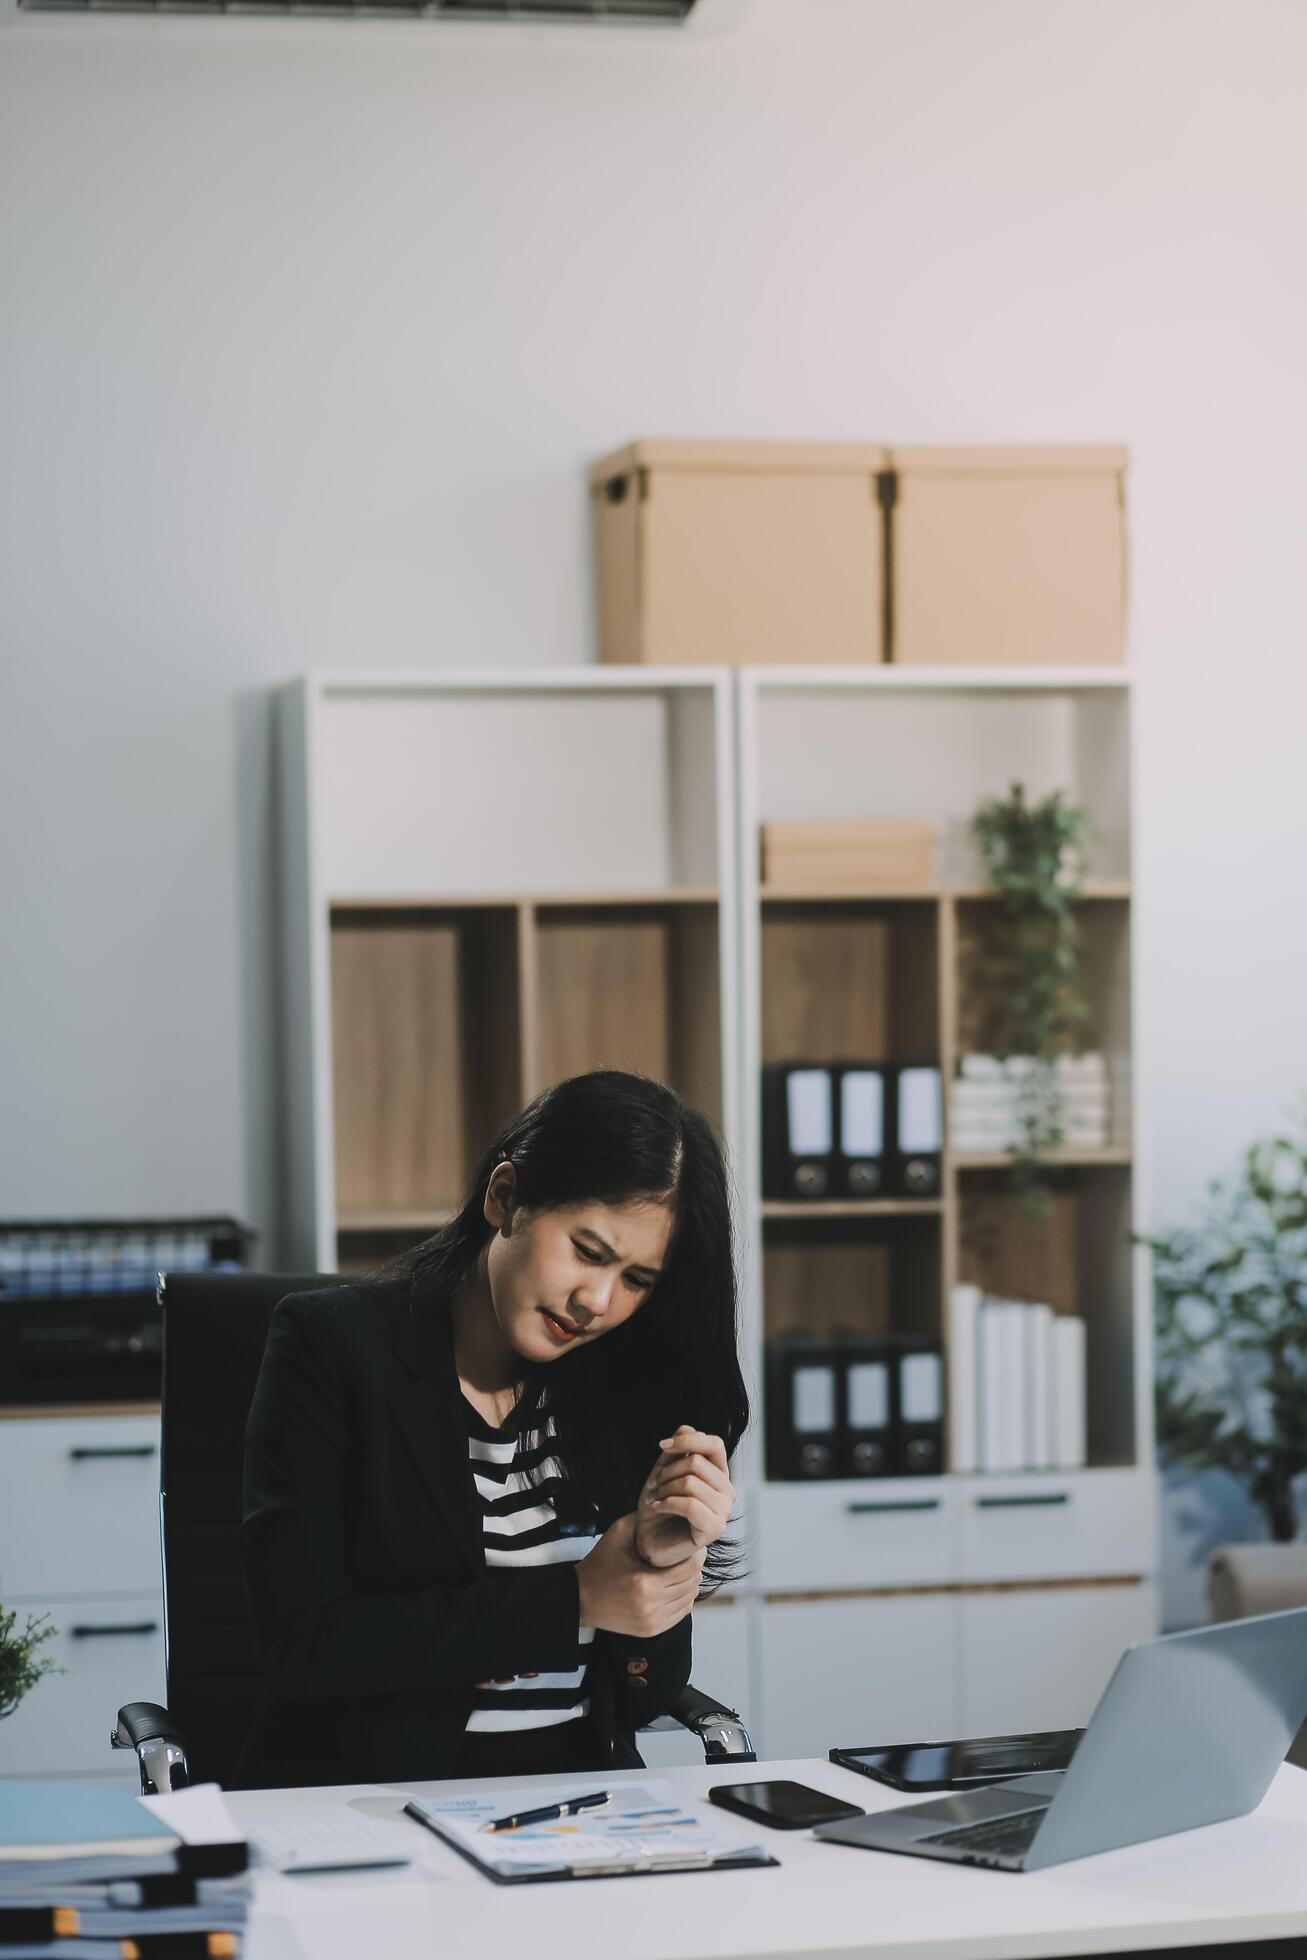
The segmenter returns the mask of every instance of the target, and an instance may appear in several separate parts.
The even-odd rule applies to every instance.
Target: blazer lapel
[[[420,1295],[414,1287],[401,1318],[394,1349],[401,1368],[390,1396],[390,1406],[429,1494],[450,1527],[469,1562],[478,1569],[485,1565],[483,1516],[470,1465],[466,1425],[454,1359],[449,1316],[442,1303]]]

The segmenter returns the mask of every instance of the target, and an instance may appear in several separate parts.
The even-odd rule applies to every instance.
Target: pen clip
[[[558,1821],[570,1816],[600,1810],[608,1806],[612,1799],[612,1793],[605,1791],[585,1794],[574,1798],[566,1798],[557,1803],[528,1810],[502,1818],[487,1821],[480,1827],[482,1832],[493,1834],[516,1830],[530,1824]]]

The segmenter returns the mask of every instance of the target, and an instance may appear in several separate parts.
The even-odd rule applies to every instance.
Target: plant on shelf
[[[1042,1161],[1063,1141],[1063,1117],[1055,1065],[1060,1056],[1084,1053],[1092,1017],[1075,906],[1086,876],[1094,833],[1088,814],[1066,802],[1060,790],[1032,803],[1018,781],[1005,797],[984,800],[973,817],[973,828],[989,886],[999,902],[988,910],[985,924],[986,996],[986,1040],[991,1052],[1005,1061],[1021,1060],[1016,1073],[1016,1176],[1038,1205]]]
[[[60,1671],[49,1656],[40,1654],[39,1650],[56,1632],[44,1614],[36,1618],[28,1615],[22,1628],[18,1628],[16,1610],[7,1611],[0,1603],[0,1720],[12,1714],[25,1694],[47,1673]]]
[[[1211,1184],[1208,1207],[1196,1225],[1146,1240],[1153,1252],[1158,1448],[1165,1460],[1190,1469],[1226,1469],[1264,1513],[1272,1541],[1293,1540],[1297,1531],[1292,1483],[1307,1470],[1307,1115],[1306,1110],[1295,1133],[1256,1141],[1244,1152],[1234,1181]]]

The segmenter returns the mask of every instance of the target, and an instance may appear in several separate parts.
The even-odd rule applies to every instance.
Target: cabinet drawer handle
[[[849,1501],[845,1507],[847,1512],[852,1515],[934,1511],[940,1508],[941,1500],[937,1497],[930,1498],[885,1500]]]
[[[158,1446],[151,1444],[136,1445],[100,1446],[77,1446],[70,1448],[68,1454],[73,1461],[82,1461],[94,1459],[146,1459],[158,1455]]]
[[[109,1624],[75,1624],[69,1630],[70,1638],[77,1639],[100,1637],[149,1635],[159,1632],[158,1622],[150,1621]]]
[[[1070,1503],[1071,1493],[1066,1492],[981,1496],[975,1500],[977,1508],[1011,1508],[1060,1506]]]

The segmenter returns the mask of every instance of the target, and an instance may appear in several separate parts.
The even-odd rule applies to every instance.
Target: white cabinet
[[[829,1748],[954,1735],[958,1724],[954,1664],[957,1596],[946,1593],[924,1593],[882,1598],[771,1599],[762,1606],[756,1725],[759,1754],[779,1758],[825,1755]]]
[[[165,1700],[162,1605],[157,1592],[138,1596],[89,1597],[63,1601],[48,1609],[59,1633],[46,1649],[62,1672],[43,1678],[0,1728],[0,1775],[112,1775],[135,1782],[138,1774],[134,1754],[112,1752],[107,1741],[117,1709],[129,1700]],[[18,1603],[20,1615],[39,1608]]]
[[[747,1601],[707,1601],[694,1608],[692,1679],[698,1689],[739,1712],[747,1720],[751,1692],[749,1627],[751,1608]]]
[[[1084,1726],[1127,1645],[1156,1633],[1157,1620],[1156,1587],[1143,1583],[969,1593],[959,1597],[960,1712],[963,1734],[979,1735]]]
[[[945,1479],[907,1479],[803,1484],[765,1483],[749,1498],[758,1522],[758,1583],[769,1590],[790,1591],[946,1583],[952,1577],[955,1492]]]
[[[62,1671],[43,1678],[0,1728],[0,1775],[136,1776],[134,1756],[112,1753],[107,1740],[118,1707],[127,1700],[164,1699],[163,1619],[159,1543],[159,1422],[156,1414],[63,1417],[11,1416],[0,1421],[0,1599],[20,1617],[48,1615],[57,1636],[44,1650]]]
[[[159,1421],[154,1416],[11,1418],[0,1423],[0,1597],[56,1599],[69,1594],[157,1591],[160,1584],[159,1519]]]
[[[1147,1471],[1102,1469],[1081,1473],[957,1479],[960,1531],[958,1578],[970,1582],[1055,1578],[1085,1578],[1099,1575],[1143,1573],[1155,1569],[1155,1477]]]
[[[743,1600],[710,1600],[695,1607],[693,1617],[692,1683],[698,1690],[735,1709],[747,1726],[751,1726],[750,1628],[751,1606]],[[637,1739],[638,1750],[650,1769],[703,1763],[703,1748],[697,1737],[683,1728],[642,1732]]]

